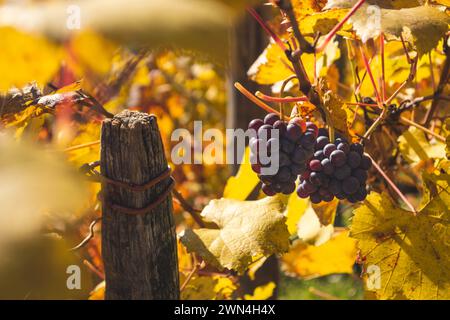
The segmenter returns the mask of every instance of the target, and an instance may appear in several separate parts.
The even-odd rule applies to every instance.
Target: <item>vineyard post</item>
[[[173,184],[168,167],[156,118],[148,114],[125,110],[111,119],[105,120],[102,125],[101,138],[101,159],[103,215],[102,228],[102,253],[105,270],[106,286],[105,299],[179,299],[179,281],[175,225],[172,213],[172,202],[170,190]]]

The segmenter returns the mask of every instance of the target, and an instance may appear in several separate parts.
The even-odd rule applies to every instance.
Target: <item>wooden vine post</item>
[[[103,213],[102,226],[102,253],[105,270],[106,290],[105,299],[179,299],[179,282],[175,225],[172,213],[172,200],[170,191],[173,185],[156,119],[155,117],[144,113],[125,110],[113,118],[103,121],[101,136],[101,160]]]

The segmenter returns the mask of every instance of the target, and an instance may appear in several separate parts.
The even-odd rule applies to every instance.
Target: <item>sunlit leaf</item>
[[[181,300],[219,300],[230,299],[231,295],[237,288],[235,284],[228,278],[219,276],[193,276],[186,286],[181,292]],[[182,282],[186,278],[182,277]]]
[[[382,195],[372,192],[365,201],[364,205],[355,210],[355,214],[351,228],[351,236],[358,240],[358,244],[365,267],[372,266],[379,268],[380,274],[374,276],[381,282],[379,287],[366,288],[376,292],[378,299],[389,299],[403,298],[412,299],[450,299],[450,285],[449,222],[449,215],[450,197],[448,192],[441,192],[435,197],[415,216],[393,204],[387,195]]]
[[[424,132],[414,127],[411,127],[401,135],[398,140],[400,150],[404,159],[413,164],[417,164],[421,161],[426,161],[433,158],[445,158],[445,144],[439,141],[429,142]]]
[[[13,87],[22,87],[34,80],[41,86],[45,85],[55,74],[58,70],[61,56],[61,52],[58,47],[42,37],[21,32],[9,27],[0,27],[0,38],[2,39],[0,43],[0,68],[1,72],[0,83],[0,92],[4,92]]]
[[[353,273],[353,266],[355,262],[357,254],[356,241],[348,237],[347,232],[342,232],[334,236],[327,242],[318,246],[309,245],[300,241],[295,242],[289,253],[282,255],[282,269],[286,274],[303,278],[312,278],[331,274],[348,273]]]
[[[187,229],[179,235],[182,242],[190,252],[194,252],[201,256],[205,261],[220,269],[225,268],[235,270],[241,273],[250,265],[255,257],[262,254],[266,256],[276,253],[287,252],[289,245],[289,233],[285,223],[286,219],[282,213],[286,207],[278,197],[268,197],[261,200],[253,201],[240,201],[228,199],[213,200],[202,210],[202,215],[205,219],[216,223],[220,229]]]
[[[266,284],[258,287],[254,290],[253,294],[247,294],[244,296],[244,300],[266,300],[271,297],[276,286],[274,282],[270,282]]]
[[[250,150],[247,146],[242,162],[236,175],[232,177],[230,177],[226,183],[223,195],[223,197],[229,199],[242,200],[246,200],[247,198],[255,188],[258,184],[260,182],[258,178],[256,173],[252,170],[250,160]]]

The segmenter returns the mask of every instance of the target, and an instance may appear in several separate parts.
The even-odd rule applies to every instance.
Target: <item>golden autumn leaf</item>
[[[24,86],[33,80],[40,85],[46,84],[55,74],[59,67],[61,55],[61,50],[55,45],[42,37],[21,32],[9,27],[0,27],[0,38],[2,39],[0,43],[0,69],[2,73],[0,80],[0,92],[5,92],[14,86],[19,88]]]
[[[446,155],[447,159],[450,159],[450,118],[445,121],[445,126],[444,126],[446,134]]]
[[[346,111],[346,105],[339,96],[328,88],[328,84],[324,78],[319,78],[319,84],[315,87],[321,98],[323,106],[326,110],[330,119],[329,119],[335,130],[342,134],[348,141],[352,141],[352,136],[349,130],[349,124],[348,115]]]
[[[102,281],[90,292],[88,300],[104,300],[105,298],[105,281]]]
[[[335,198],[330,202],[322,202],[318,204],[311,204],[311,205],[315,212],[321,224],[324,225],[334,224],[334,222],[339,201],[339,200]]]
[[[334,231],[334,227],[332,223],[326,225],[322,224],[317,213],[310,203],[305,212],[301,217],[298,223],[298,229],[297,234],[300,240],[306,243],[312,244],[317,246],[322,244],[326,242],[331,238]],[[334,213],[331,214],[332,218],[332,221],[334,221],[335,212],[337,205],[337,203],[334,207]]]
[[[228,278],[220,276],[193,276],[187,284],[185,288],[181,292],[181,300],[219,300],[230,299],[231,295],[237,288],[235,284]],[[186,279],[183,275],[181,278],[182,282]]]
[[[282,256],[282,270],[288,275],[297,276],[303,278],[311,278],[323,276],[331,274],[346,273],[352,273],[357,254],[356,241],[348,236],[348,232],[342,232],[334,236],[327,242],[319,246],[309,245],[301,241],[296,241],[290,251]]]
[[[271,42],[259,57],[255,61],[249,69],[247,75],[254,81],[260,84],[265,84],[269,85],[284,80],[293,74],[295,74],[289,62],[284,53],[278,45],[273,42]]]
[[[397,5],[387,6],[384,2],[376,1],[370,2],[364,3],[349,20],[353,25],[356,32],[363,42],[378,37],[382,31],[387,37],[399,40],[401,36],[407,41],[416,47],[418,54],[422,55],[431,51],[444,36],[448,29],[448,25],[450,22],[450,17],[436,7],[426,5],[424,6],[412,6],[411,1],[401,2]],[[357,1],[339,1],[329,1],[327,8],[351,8]],[[371,4],[377,5],[377,7],[371,6]]]
[[[251,148],[247,147],[244,154],[242,162],[236,175],[229,178],[225,186],[223,197],[228,199],[243,200],[247,199],[247,198],[260,182],[256,173],[252,170],[250,160],[250,149]]]
[[[320,12],[322,8],[323,8],[327,1],[325,0],[293,0],[291,2],[294,9],[295,14],[298,19],[303,17],[308,16],[316,12]]]
[[[420,208],[424,208],[425,206],[429,205],[432,200],[438,195],[442,193],[448,193],[449,189],[450,181],[450,160],[440,159],[442,160],[436,160],[435,170],[432,172],[423,171],[422,178],[424,184],[423,191],[423,195]],[[444,211],[448,210],[448,204],[444,202],[439,202],[435,201],[434,206],[437,208],[434,210],[439,210]]]
[[[81,76],[87,72],[93,72],[98,75],[104,75],[109,72],[112,66],[114,56],[119,48],[118,45],[95,32],[89,30],[84,30],[71,39],[70,44],[71,55],[76,56],[76,61],[74,68],[79,75]],[[85,49],[89,47],[89,51]]]
[[[398,138],[399,148],[401,152],[404,159],[413,164],[417,164],[421,161],[425,161],[429,160],[433,158],[445,158],[445,144],[439,141],[434,141],[430,142],[425,135],[424,132],[414,127],[411,127],[406,131]]]
[[[417,0],[367,0],[366,3],[388,9],[397,9],[415,7],[419,6],[421,3]],[[351,8],[358,0],[328,0],[326,7],[326,9],[333,8]]]
[[[289,197],[287,206],[285,214],[287,219],[286,223],[290,234],[297,234],[297,226],[300,219],[306,211],[309,206],[309,200],[298,197],[296,193],[292,193]]]
[[[253,294],[248,294],[244,295],[244,300],[266,300],[271,297],[276,286],[274,282],[270,282],[266,284],[258,287],[254,290]]]
[[[299,21],[299,26],[302,31],[302,34],[312,37],[319,33],[322,35],[325,35],[333,29],[345,16],[347,10],[339,9],[336,9],[327,11],[314,13],[306,17],[302,17]],[[343,36],[352,37],[351,33],[352,25],[347,23],[339,30],[338,34]]]
[[[450,0],[435,0],[432,2],[435,2],[437,4],[446,5],[444,6],[450,7]]]
[[[284,80],[295,73],[294,72],[289,61],[279,46],[272,42],[271,42],[262,53],[255,61],[249,69],[247,75],[254,81],[260,84],[272,85]],[[309,78],[314,79],[314,70],[317,70],[318,75],[327,73],[325,72],[341,55],[338,43],[333,41],[326,49],[325,51],[314,56],[314,54],[303,54],[301,59]]]
[[[256,257],[262,255],[266,256],[276,253],[282,253],[287,251],[289,247],[289,233],[285,223],[286,219],[282,213],[286,207],[279,197],[268,197],[257,201],[241,201],[229,199],[212,200],[203,210],[201,214],[206,220],[214,222],[218,225],[219,229],[187,229],[179,234],[181,242],[185,245],[189,252],[194,252],[199,255],[208,263],[219,269],[231,269],[241,273],[246,270]]]
[[[358,240],[358,244],[365,267],[374,266],[380,270],[379,278],[380,286],[371,287],[369,291],[375,291],[378,299],[397,299],[401,298],[414,299],[450,299],[450,258],[449,231],[450,197],[448,191],[443,191],[438,194],[415,216],[393,204],[387,195],[372,192],[365,201],[364,205],[356,209],[351,228],[350,236]]]

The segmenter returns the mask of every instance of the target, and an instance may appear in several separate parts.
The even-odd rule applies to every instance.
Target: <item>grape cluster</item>
[[[309,122],[305,123],[301,118],[293,118],[287,123],[281,120],[279,116],[274,113],[269,113],[263,120],[259,119],[255,119],[250,122],[248,128],[256,131],[258,135],[250,140],[251,160],[253,171],[257,173],[259,178],[262,182],[262,191],[269,196],[273,196],[278,193],[289,194],[294,193],[296,186],[296,181],[299,175],[303,173],[307,167],[307,161],[313,156],[315,143],[318,133],[318,129],[316,125]],[[261,169],[271,164],[262,165],[259,156],[261,148],[266,148],[267,152],[266,154],[272,158],[278,155],[279,168],[276,174],[272,175],[266,175],[262,174]],[[276,146],[277,141],[279,147],[276,155],[271,155],[271,150],[272,146]],[[270,137],[273,129],[278,130],[278,138]]]
[[[362,144],[356,143],[349,144],[346,139],[338,135],[333,144],[330,142],[327,130],[320,128],[318,137],[315,144],[315,150],[313,158],[308,163],[308,169],[300,176],[300,184],[296,192],[300,198],[305,198],[310,197],[311,203],[318,203],[322,201],[328,202],[332,201],[335,197],[341,200],[346,199],[352,203],[365,200],[367,193],[366,188],[367,172],[371,166],[371,160],[368,156],[364,155],[364,148]]]

